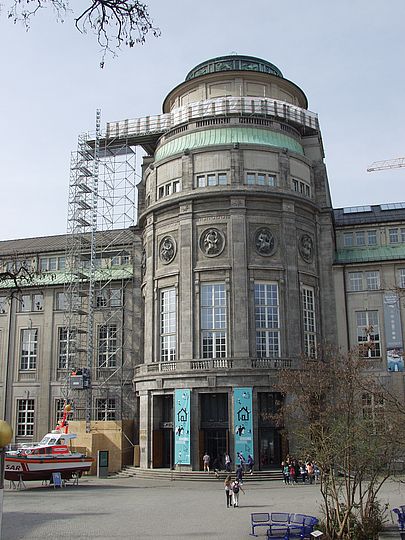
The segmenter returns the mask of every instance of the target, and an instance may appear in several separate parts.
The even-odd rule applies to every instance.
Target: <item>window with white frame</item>
[[[351,247],[354,245],[353,240],[353,232],[345,232],[343,235],[344,243],[344,247]]]
[[[226,172],[216,172],[218,173],[197,174],[195,177],[195,187],[198,188],[214,186],[221,185],[228,185],[228,176]]]
[[[377,231],[375,230],[368,230],[367,233],[367,239],[368,245],[376,245],[377,243]]]
[[[311,287],[303,286],[302,291],[303,320],[304,340],[304,351],[307,356],[312,358],[316,358],[316,350],[317,344],[316,335],[315,302],[314,289]]]
[[[21,332],[21,340],[20,363],[20,370],[24,371],[27,370],[35,370],[37,363],[38,339],[38,329],[22,329]]]
[[[73,356],[72,348],[74,339],[73,333],[69,331],[69,329],[65,327],[59,327],[58,332],[58,369],[67,369],[72,363],[68,361],[71,360]]]
[[[111,257],[111,266],[122,266],[127,265],[130,263],[131,259],[130,254],[126,252],[122,252],[122,253],[115,255]]]
[[[158,189],[158,199],[168,196],[181,191],[181,186],[180,179],[175,179],[171,181],[159,186]]]
[[[369,271],[365,273],[367,289],[370,290],[379,290],[380,288],[380,275],[379,271]]]
[[[251,185],[268,186],[272,187],[277,186],[277,177],[275,174],[260,172],[246,172],[245,181],[246,184]]]
[[[278,287],[277,283],[255,283],[254,295],[255,301],[255,315],[256,337],[256,356],[260,358],[265,357],[280,357],[280,331],[279,308],[279,300]]]
[[[176,292],[175,288],[169,288],[161,291],[160,298],[160,361],[164,362],[176,360],[177,330]]]
[[[17,435],[22,437],[31,436],[34,434],[35,407],[34,399],[17,399],[17,409],[16,428]]]
[[[39,267],[41,272],[48,272],[61,271],[65,269],[65,256],[58,256],[54,256],[40,257],[39,262]]]
[[[364,311],[360,311],[356,312],[357,340],[361,352],[364,357],[369,358],[380,357],[381,353],[380,348],[380,339],[379,322],[378,311],[374,310],[368,310]]]
[[[352,291],[362,291],[363,289],[363,272],[349,272],[348,277],[349,275],[349,290]]]
[[[365,231],[357,231],[355,232],[356,244],[358,246],[362,246],[366,245],[366,238]]]
[[[22,294],[20,297],[19,308],[20,312],[24,312],[43,311],[43,293],[33,293],[31,294]]]
[[[55,405],[54,409],[55,413],[55,424],[57,424],[62,418],[64,413],[65,401],[63,398],[57,398],[55,401]]]
[[[98,368],[109,368],[116,367],[117,339],[117,325],[113,324],[103,325],[98,327]]]
[[[401,268],[400,270],[399,268],[399,287],[401,288],[405,288],[405,268]]]
[[[96,300],[95,305],[97,308],[110,307],[118,307],[122,304],[121,295],[121,288],[112,288],[103,286],[96,293]]]
[[[385,422],[385,402],[383,394],[379,393],[374,394],[372,393],[364,392],[362,395],[362,411],[364,419],[370,422],[371,428],[373,433],[384,430]]]
[[[399,241],[398,228],[391,228],[393,229],[389,229],[389,242],[392,243],[398,243]]]
[[[96,410],[96,420],[101,421],[116,420],[116,402],[115,398],[97,398],[95,402]]]
[[[202,284],[201,289],[201,336],[202,358],[218,358],[226,356],[227,320],[226,289],[223,283]]]
[[[68,297],[66,293],[64,292],[56,292],[55,310],[59,311],[63,311],[67,310],[68,306]]]
[[[0,315],[2,314],[6,314],[8,310],[8,297],[4,296],[0,296]]]

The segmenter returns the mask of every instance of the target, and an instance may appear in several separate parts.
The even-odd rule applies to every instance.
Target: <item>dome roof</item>
[[[282,72],[273,64],[265,60],[256,57],[250,56],[233,55],[229,55],[213,58],[205,61],[199,64],[188,73],[185,80],[187,81],[207,74],[228,71],[252,71],[274,75],[283,78]]]

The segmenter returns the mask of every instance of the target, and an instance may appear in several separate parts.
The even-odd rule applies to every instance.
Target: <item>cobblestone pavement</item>
[[[306,513],[320,517],[321,498],[318,486],[312,485],[285,486],[276,482],[249,482],[244,486],[246,493],[240,493],[240,507],[227,509],[222,481],[205,482],[163,481],[131,478],[102,480],[90,477],[82,479],[79,487],[69,486],[62,489],[44,487],[38,482],[27,483],[27,489],[18,492],[8,488],[7,481],[4,496],[3,533],[2,540],[35,539],[131,539],[167,538],[172,539],[247,539],[250,531],[250,513],[256,511],[281,511]],[[405,485],[390,482],[382,489],[381,500],[388,503],[390,508],[405,503]]]

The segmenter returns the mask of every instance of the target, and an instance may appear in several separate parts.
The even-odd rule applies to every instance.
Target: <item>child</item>
[[[235,479],[235,480],[232,484],[233,508],[238,507],[239,507],[239,493],[240,489],[243,493],[245,493],[238,480],[239,479]]]

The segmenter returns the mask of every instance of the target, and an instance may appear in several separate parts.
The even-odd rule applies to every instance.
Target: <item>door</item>
[[[204,449],[209,455],[211,459],[211,464],[216,457],[219,459],[222,469],[224,466],[224,456],[227,450],[227,429],[204,429]]]
[[[152,464],[153,468],[161,468],[163,465],[163,453],[164,437],[163,430],[153,430],[153,457]]]
[[[277,467],[280,465],[280,436],[276,428],[260,428],[259,433],[259,457],[260,461],[259,465],[261,470]]]

